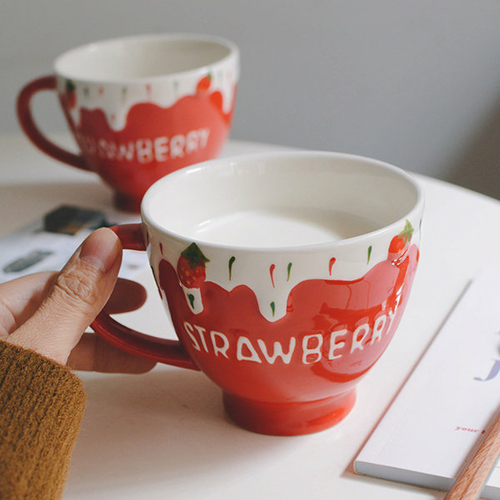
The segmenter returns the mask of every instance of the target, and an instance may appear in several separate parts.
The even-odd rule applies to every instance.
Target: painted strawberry
[[[67,79],[65,83],[65,88],[67,104],[69,109],[74,109],[76,106],[76,87],[72,80]]]
[[[203,93],[208,91],[210,87],[212,78],[210,72],[209,74],[205,76],[198,82],[196,90],[197,93]]]
[[[188,288],[199,288],[206,279],[206,274],[205,263],[209,261],[197,245],[194,242],[182,252],[177,264],[177,274],[182,284]]]
[[[388,252],[388,257],[391,261],[397,258],[404,254],[411,239],[414,230],[410,222],[407,219],[403,230],[397,235],[393,237],[390,244]]]

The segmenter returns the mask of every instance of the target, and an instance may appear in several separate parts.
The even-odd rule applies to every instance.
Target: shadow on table
[[[244,431],[228,420],[223,411],[220,389],[201,373],[158,366],[147,375],[83,375],[88,401],[82,428],[73,456],[67,492],[70,497],[85,494],[82,498],[93,498],[107,490],[141,489],[141,485],[161,484],[167,494],[169,487],[173,492],[181,488],[187,492],[194,481],[197,485],[214,482],[214,476],[221,474],[226,476],[225,481],[237,480],[238,471],[259,460],[259,454],[271,455],[287,453],[298,445],[298,441],[278,437],[264,436]]]

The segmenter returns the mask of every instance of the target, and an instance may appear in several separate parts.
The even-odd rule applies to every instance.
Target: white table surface
[[[353,460],[471,278],[483,267],[498,264],[500,254],[500,202],[461,188],[418,175],[426,194],[421,260],[408,306],[396,336],[380,360],[359,385],[357,403],[349,416],[334,428],[316,434],[297,437],[273,437],[255,434],[238,428],[224,416],[219,389],[201,373],[159,365],[148,374],[136,376],[81,373],[88,396],[88,404],[74,454],[64,497],[68,500],[87,499],[176,499],[290,499],[368,499],[372,500],[441,499],[444,493],[355,475],[352,466]],[[48,158],[36,149],[22,135],[0,136],[0,237],[63,203],[100,208],[110,208],[111,193],[94,174],[79,171]],[[149,271],[145,270],[138,278],[151,292],[146,305],[139,311],[122,315],[121,320],[131,326],[152,334],[172,336]],[[232,140],[225,148],[224,155],[252,152],[279,147]]]

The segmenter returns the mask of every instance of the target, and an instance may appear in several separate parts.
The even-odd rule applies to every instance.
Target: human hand
[[[23,277],[0,285],[0,339],[27,349],[31,349],[61,364],[66,364],[75,369],[108,372],[140,373],[148,371],[156,364],[152,361],[131,355],[112,346],[93,333],[83,333],[104,307],[109,313],[130,311],[139,308],[145,300],[145,291],[141,286],[125,280],[119,280],[112,296],[121,262],[121,245],[115,233],[109,229],[102,228],[95,231],[85,240],[60,273],[39,273]]]

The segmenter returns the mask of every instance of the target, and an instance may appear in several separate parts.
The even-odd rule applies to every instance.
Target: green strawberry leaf
[[[191,269],[198,267],[205,267],[205,263],[210,260],[205,256],[197,245],[193,241],[180,255],[185,258],[189,265]]]
[[[65,86],[66,84],[66,92],[70,93],[76,90],[76,87],[73,81],[69,79],[66,79]]]
[[[232,267],[237,257],[233,256],[229,259],[228,265],[229,273],[229,280],[233,279],[232,278]]]
[[[411,224],[407,219],[405,225],[405,226],[402,232],[399,233],[399,235],[403,240],[406,245],[411,239],[414,229]]]

